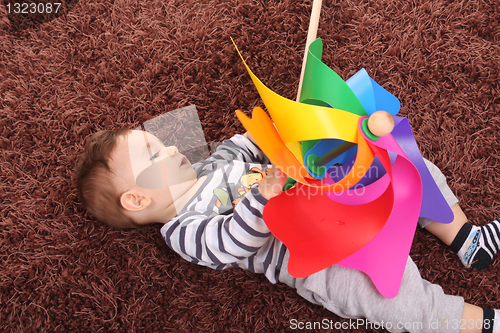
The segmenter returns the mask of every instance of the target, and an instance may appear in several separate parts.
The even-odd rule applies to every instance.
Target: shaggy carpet
[[[249,112],[261,102],[230,41],[232,36],[256,75],[273,90],[290,99],[295,99],[311,7],[311,1],[281,0],[167,0],[137,1],[131,0],[63,1],[58,13],[16,14],[14,0],[5,0],[0,8],[0,212],[1,216],[0,259],[0,331],[5,332],[285,332],[293,329],[296,322],[344,321],[320,307],[308,303],[285,285],[269,283],[264,277],[237,269],[219,272],[188,263],[170,250],[162,239],[156,226],[130,231],[115,231],[99,223],[81,207],[74,185],[74,166],[87,137],[98,130],[137,126],[159,114],[195,103],[207,142],[220,141],[244,130],[233,113],[238,108]],[[325,0],[317,36],[324,38],[324,62],[345,79],[364,67],[374,79],[402,101],[401,115],[409,118],[423,155],[441,167],[471,222],[480,226],[500,216],[499,184],[500,128],[500,2],[491,0],[337,0]],[[499,260],[480,272],[464,269],[454,254],[436,238],[423,230],[417,230],[411,254],[423,277],[479,306],[500,307]],[[38,8],[48,8],[48,0],[43,0]],[[336,329],[310,329],[325,332]]]

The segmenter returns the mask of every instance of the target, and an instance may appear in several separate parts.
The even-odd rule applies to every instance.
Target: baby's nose
[[[166,147],[166,152],[168,156],[172,156],[176,155],[179,151],[178,151],[177,147],[173,146],[168,146],[170,147]]]

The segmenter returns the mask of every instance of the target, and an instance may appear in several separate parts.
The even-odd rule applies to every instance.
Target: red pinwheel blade
[[[291,189],[272,199],[266,205],[264,211],[264,219],[271,232],[286,245],[290,252],[288,270],[291,275],[299,278],[307,276],[335,264],[359,250],[377,235],[384,226],[393,209],[393,193],[391,185],[377,200],[361,205],[355,206],[338,203],[328,198],[325,193],[298,183],[295,188]]]

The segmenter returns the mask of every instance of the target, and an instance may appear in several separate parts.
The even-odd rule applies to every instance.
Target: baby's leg
[[[447,245],[450,246],[463,226],[468,220],[465,214],[462,210],[458,203],[451,207],[454,214],[454,219],[451,223],[447,224],[430,221],[424,228],[428,231],[433,234],[437,237]]]
[[[460,332],[467,332],[474,333],[472,332],[493,333],[500,333],[500,314],[498,309],[483,309],[477,306],[465,302],[462,316]]]
[[[482,269],[488,266],[497,252],[500,250],[500,221],[496,220],[484,226],[475,226],[467,222],[467,218],[458,204],[458,200],[453,194],[446,182],[446,178],[437,167],[429,161],[425,160],[426,164],[441,192],[454,212],[454,218],[453,222],[446,224],[436,222],[423,218],[419,219],[419,224],[427,230],[436,236],[452,249],[459,257],[463,264],[467,267]]]
[[[360,271],[346,268],[335,265],[303,279],[295,279],[288,274],[285,266],[280,276],[280,281],[296,289],[299,295],[313,303],[321,305],[330,311],[344,318],[351,318],[343,323],[331,324],[330,328],[356,328],[361,329],[382,328],[391,332],[459,332],[461,327],[467,329],[471,332],[481,332],[483,317],[483,309],[464,302],[462,297],[444,294],[442,288],[423,279],[413,261],[409,257],[398,295],[391,299],[383,297],[376,289],[368,276]],[[467,326],[463,323],[474,323]]]

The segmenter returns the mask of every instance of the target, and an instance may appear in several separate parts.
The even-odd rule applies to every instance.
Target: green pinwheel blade
[[[319,38],[310,44],[308,54],[304,75],[304,79],[300,98],[300,102],[308,104],[323,106],[328,106],[350,112],[357,115],[364,116],[368,115],[358,99],[351,89],[339,75],[321,61],[323,46],[322,40]]]

